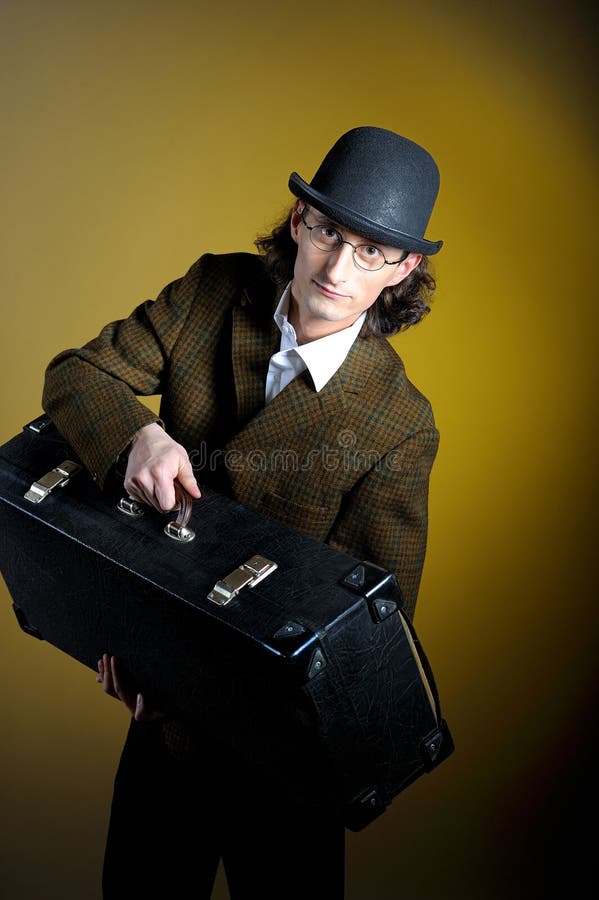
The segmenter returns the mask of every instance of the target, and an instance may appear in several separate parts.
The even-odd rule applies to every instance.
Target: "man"
[[[166,512],[174,507],[176,481],[197,499],[201,497],[195,474],[243,503],[345,551],[395,571],[408,615],[413,615],[425,552],[428,480],[438,438],[429,404],[407,379],[401,362],[385,338],[418,321],[428,310],[426,300],[435,285],[426,262],[442,246],[423,237],[438,191],[439,173],[431,156],[416,144],[383,128],[361,127],[344,134],[329,151],[309,185],[294,171],[288,184],[297,199],[286,221],[256,244],[261,253],[201,257],[182,278],[165,287],[156,301],[142,304],[125,320],[109,324],[89,345],[59,354],[48,367],[43,404],[102,487],[122,454],[127,458],[124,485],[130,496]],[[176,723],[161,720],[134,689],[123,685],[115,659],[102,658],[98,677],[107,692],[124,701],[134,716],[116,780],[104,875],[105,897],[209,897],[219,858],[223,859],[232,897],[343,897],[344,829],[326,809],[288,800],[273,781],[239,761],[232,749],[219,746],[217,735],[189,735]],[[162,394],[159,420],[136,396]]]

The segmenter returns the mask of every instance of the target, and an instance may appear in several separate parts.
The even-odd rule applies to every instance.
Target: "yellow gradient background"
[[[458,750],[440,769],[411,786],[377,822],[348,838],[347,900],[485,900],[574,895],[591,846],[578,817],[589,804],[595,751],[596,593],[593,589],[596,431],[596,180],[592,25],[580,3],[392,2],[200,2],[8,0],[0,8],[2,238],[0,242],[2,442],[39,413],[44,367],[56,352],[82,343],[186,270],[202,251],[252,250],[252,241],[291,204],[286,180],[293,169],[309,180],[327,149],[342,132],[361,123],[391,128],[424,144],[439,162],[443,185],[428,235],[447,242],[435,262],[439,288],[431,316],[394,342],[411,377],[432,401],[443,440],[432,478],[430,542],[415,624],[433,666]],[[0,613],[0,896],[9,900],[97,900],[111,784],[128,721],[123,708],[103,695],[88,669],[18,631],[3,584]],[[221,872],[214,900],[229,897]]]

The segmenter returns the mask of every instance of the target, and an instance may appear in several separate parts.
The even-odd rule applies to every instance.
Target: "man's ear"
[[[290,226],[290,232],[293,240],[297,245],[299,238],[299,231],[302,223],[301,214],[305,205],[302,200],[297,200],[292,210]]]
[[[389,283],[389,286],[393,286],[398,284],[402,281],[419,265],[423,254],[411,252],[408,255],[397,268],[395,276]]]

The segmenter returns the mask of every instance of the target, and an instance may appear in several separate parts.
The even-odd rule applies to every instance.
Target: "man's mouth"
[[[331,299],[335,299],[339,300],[348,298],[348,295],[342,294],[320,283],[315,280],[313,282],[322,294]]]

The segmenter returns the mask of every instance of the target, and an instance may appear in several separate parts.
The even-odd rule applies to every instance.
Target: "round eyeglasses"
[[[376,271],[382,269],[386,265],[396,265],[401,263],[408,254],[406,250],[400,260],[388,261],[381,250],[377,246],[369,244],[362,244],[356,245],[344,239],[340,232],[329,224],[308,225],[305,218],[305,208],[301,212],[302,221],[308,231],[311,243],[319,250],[331,252],[339,248],[345,243],[352,247],[354,264],[361,269],[368,271]]]

